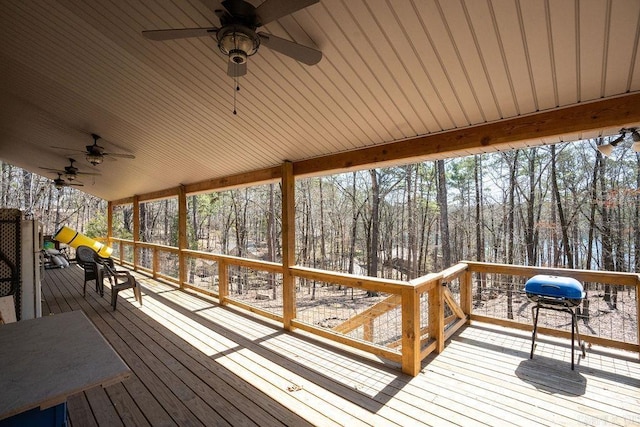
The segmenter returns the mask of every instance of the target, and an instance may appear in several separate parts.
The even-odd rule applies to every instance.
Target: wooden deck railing
[[[534,275],[542,274],[572,277],[583,283],[587,296],[586,301],[579,307],[578,316],[581,335],[588,343],[631,351],[640,352],[640,329],[638,323],[640,316],[640,305],[638,299],[640,288],[640,274],[632,273],[522,266],[474,262],[467,262],[469,276],[469,291],[472,296],[472,303],[465,308],[471,321],[478,321],[525,330],[531,330],[530,308],[523,291],[525,281]],[[501,314],[496,310],[486,308],[501,305],[494,302],[505,297],[512,291],[512,298],[519,298],[519,316],[514,307],[512,318]],[[566,326],[561,328],[543,324],[538,330],[541,334],[570,338],[570,329]],[[607,302],[606,296],[608,292],[611,296]],[[503,282],[506,286],[499,287]]]
[[[625,315],[632,318],[633,339],[620,339],[592,334],[584,334],[591,343],[640,352],[640,331],[637,320],[640,316],[640,309],[635,302],[640,286],[640,276],[636,274],[541,268],[473,262],[463,262],[438,273],[433,273],[408,282],[339,273],[292,265],[287,271],[295,278],[293,290],[283,288],[283,264],[191,250],[114,238],[109,242],[114,248],[114,257],[123,264],[159,279],[218,298],[222,305],[234,305],[278,322],[291,319],[291,327],[400,363],[404,372],[414,376],[419,373],[422,360],[434,351],[441,352],[447,339],[461,327],[472,320],[531,331],[531,318],[516,319],[503,316],[505,300],[512,306],[515,297],[523,314],[528,303],[522,299],[523,281],[536,274],[553,274],[573,277],[583,282],[622,286],[630,295],[624,294]],[[566,330],[543,325],[538,332],[562,337],[570,335]],[[180,262],[186,263],[186,280],[180,283]],[[495,311],[486,310],[490,304]]]

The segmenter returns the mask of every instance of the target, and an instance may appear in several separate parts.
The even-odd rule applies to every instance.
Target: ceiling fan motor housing
[[[256,33],[248,27],[240,25],[228,25],[220,29],[217,34],[219,48],[222,53],[228,56],[231,61],[237,64],[245,64],[247,57],[256,53],[260,44],[260,39]]]

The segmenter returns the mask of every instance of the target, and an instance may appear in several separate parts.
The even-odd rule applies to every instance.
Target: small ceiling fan
[[[53,169],[51,168],[40,167],[40,169],[47,170],[45,171],[56,173],[64,177],[68,181],[70,182],[75,181],[78,175],[85,175],[100,176],[100,173],[92,172],[85,172],[81,171],[76,167],[74,166],[75,160],[69,157],[70,165],[64,167],[64,170]]]
[[[257,28],[314,4],[320,0],[266,0],[257,7],[243,0],[226,0],[221,3],[224,9],[214,10],[220,21],[220,27],[149,30],[142,32],[143,36],[149,39],[157,41],[196,37],[215,36],[220,50],[228,59],[228,65],[227,74],[233,78],[245,75],[247,71],[247,58],[257,52],[259,47],[263,45],[271,49],[308,65],[316,65],[322,58],[322,53],[318,50],[263,32],[256,32]]]
[[[97,144],[97,140],[101,138],[98,134],[90,134],[94,140],[94,144],[85,146],[86,150],[79,150],[71,149],[64,147],[53,147],[51,148],[61,149],[79,152],[84,154],[87,161],[95,166],[102,163],[105,157],[110,158],[116,158],[114,157],[124,158],[135,159],[135,156],[131,154],[119,153],[105,152],[103,147]]]
[[[58,178],[54,179],[53,181],[55,188],[60,189],[71,186],[84,186],[84,184],[77,182],[69,182],[63,178],[62,177],[62,173],[58,173]]]

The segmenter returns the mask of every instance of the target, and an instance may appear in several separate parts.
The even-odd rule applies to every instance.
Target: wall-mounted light
[[[637,128],[622,128],[620,131],[620,135],[616,139],[611,142],[607,144],[598,145],[597,148],[603,155],[608,157],[612,154],[615,147],[619,144],[625,140],[627,133],[631,134],[633,142],[632,149],[636,152],[640,152],[640,135]]]

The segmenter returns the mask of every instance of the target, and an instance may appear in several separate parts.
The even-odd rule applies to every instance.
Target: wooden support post
[[[291,273],[289,268],[295,265],[295,179],[293,173],[293,164],[287,160],[282,167],[282,261],[283,269],[282,273],[283,279],[283,325],[286,330],[293,330],[291,322],[296,317],[295,294],[295,278]]]
[[[640,358],[640,306],[637,302],[640,297],[640,273],[638,276],[637,274],[636,291],[636,296],[635,294],[636,302],[636,314],[637,336],[637,341],[638,345],[637,349],[639,358]]]
[[[473,273],[467,269],[460,278],[461,305],[463,311],[467,317],[467,323],[471,323],[469,319],[472,312],[473,298],[473,285],[472,281],[473,277]]]
[[[402,371],[409,375],[416,376],[420,372],[421,366],[421,345],[420,316],[420,296],[415,287],[408,287],[402,291]]]
[[[109,246],[112,246],[113,228],[113,204],[110,200],[107,205],[107,240],[106,244]]]
[[[153,247],[152,270],[152,277],[156,280],[158,276],[159,264],[159,252],[157,247]]]
[[[223,259],[218,260],[218,295],[220,304],[223,305],[229,304],[227,300],[229,292],[228,267],[228,263]]]
[[[139,198],[137,195],[133,197],[133,258],[133,268],[136,272],[138,268],[138,258],[137,244],[140,240],[140,221]]]
[[[184,250],[188,248],[187,225],[187,203],[185,187],[182,184],[178,189],[178,247],[180,251],[178,256],[179,258],[179,285],[182,289],[187,281],[187,266],[188,258],[184,254]]]
[[[428,309],[429,315],[428,324],[429,336],[436,341],[436,352],[439,353],[444,350],[444,308],[443,285],[441,281],[438,282],[428,293]]]

